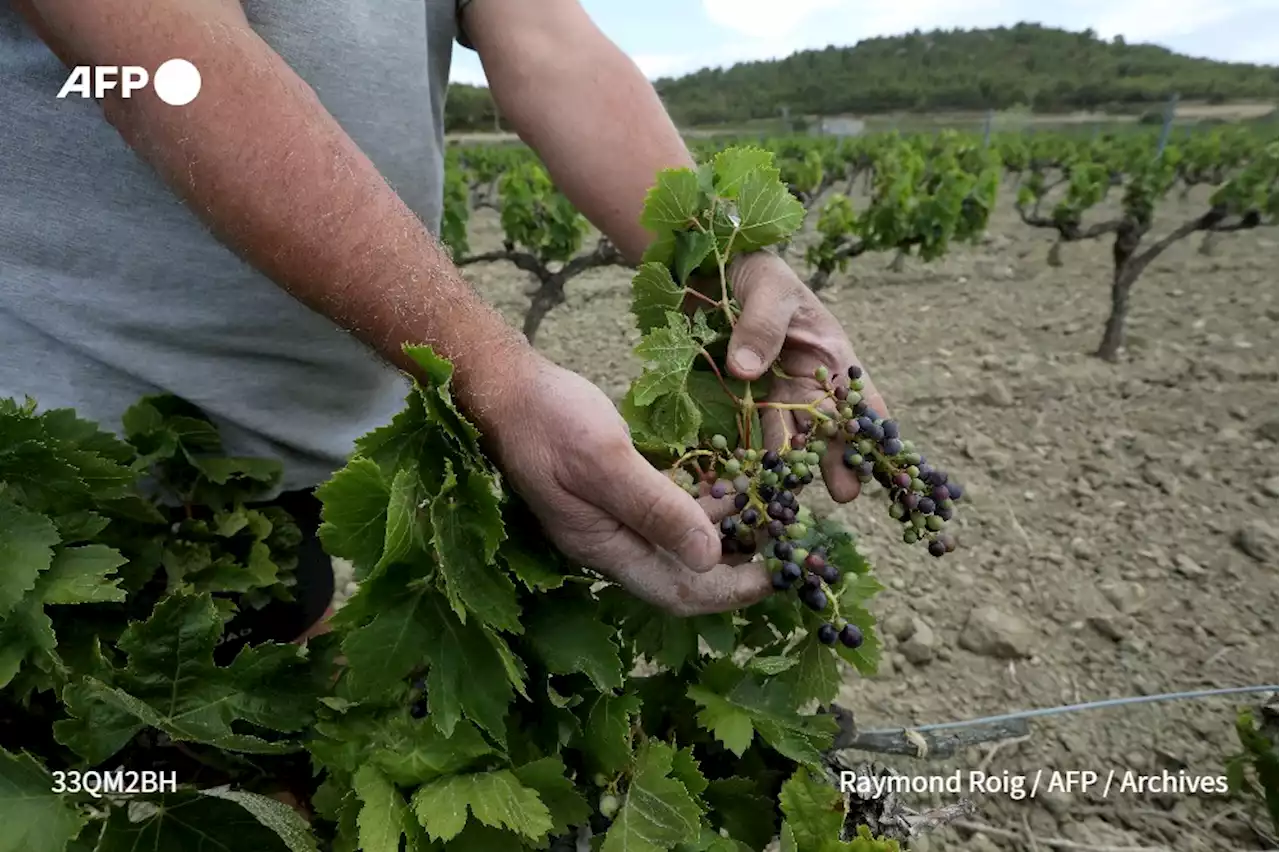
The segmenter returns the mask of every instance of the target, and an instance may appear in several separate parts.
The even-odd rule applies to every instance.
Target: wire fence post
[[[989,147],[993,121],[994,110],[988,109],[985,116],[983,132],[983,141],[982,146],[984,150]]]
[[[1168,142],[1176,113],[1179,95],[1175,92],[1170,98],[1166,106],[1163,123],[1158,142],[1156,156],[1161,157]]]

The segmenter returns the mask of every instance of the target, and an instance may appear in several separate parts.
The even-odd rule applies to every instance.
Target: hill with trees
[[[1100,39],[1092,29],[1077,33],[1022,22],[1007,28],[920,32],[864,40],[853,46],[801,51],[779,60],[740,63],[727,68],[707,68],[676,78],[661,78],[654,83],[675,120],[685,127],[776,116],[785,105],[795,115],[818,115],[1027,107],[1038,112],[1140,108],[1178,94],[1182,99],[1215,102],[1278,99],[1277,66],[1224,62],[1187,56],[1159,46]],[[488,129],[494,126],[494,109],[486,88],[454,85],[449,92],[449,130]]]

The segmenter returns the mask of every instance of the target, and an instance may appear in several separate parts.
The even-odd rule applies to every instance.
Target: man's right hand
[[[771,593],[770,579],[760,564],[722,565],[719,531],[700,503],[652,466],[633,447],[626,424],[608,397],[587,379],[555,365],[529,350],[522,366],[486,404],[481,418],[487,444],[510,482],[539,518],[547,535],[567,556],[621,584],[635,595],[674,614],[684,616],[735,609],[753,604]]]

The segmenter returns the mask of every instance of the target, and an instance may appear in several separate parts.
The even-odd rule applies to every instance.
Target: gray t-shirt
[[[230,454],[275,457],[285,462],[285,489],[314,486],[343,464],[357,437],[389,420],[401,408],[408,386],[401,375],[331,321],[305,307],[218,242],[105,121],[96,102],[78,97],[55,99],[69,72],[8,5],[0,0],[0,398],[34,396],[42,408],[73,407],[108,430],[118,430],[124,409],[144,395],[170,391],[197,404],[215,420]],[[461,39],[457,13],[468,0],[245,0],[245,14],[258,34],[315,90],[324,105],[433,233],[438,229],[442,202],[443,110],[454,39]]]

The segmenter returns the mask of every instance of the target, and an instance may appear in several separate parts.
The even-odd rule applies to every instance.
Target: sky
[[[1092,27],[1103,39],[1121,35],[1129,42],[1153,42],[1187,54],[1223,60],[1277,63],[1280,59],[1280,9],[1275,0],[1059,0],[1049,3],[1026,0],[897,0],[893,2],[836,0],[580,0],[600,28],[624,50],[651,79],[744,61],[784,57],[798,50],[852,44],[865,38],[938,28],[982,28],[1028,22],[1077,31]],[[478,56],[460,47],[455,51],[451,79],[456,82],[485,83]]]

